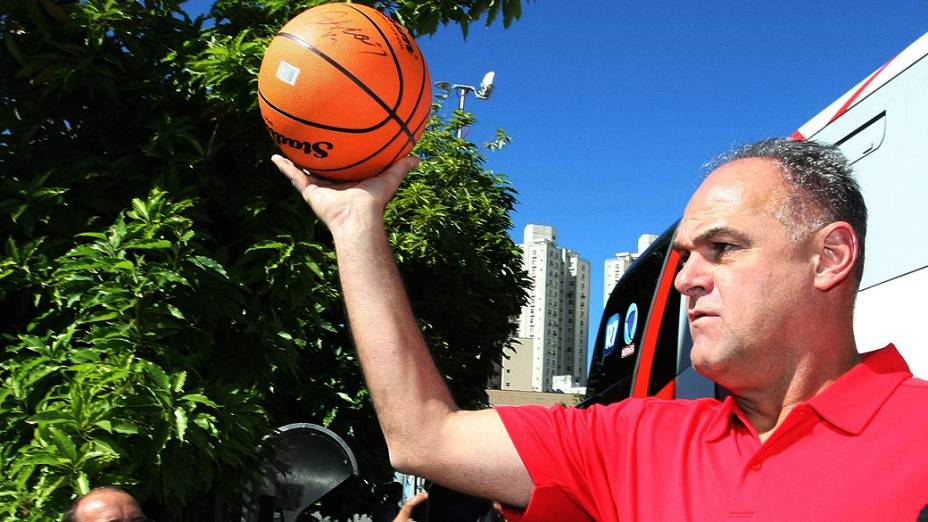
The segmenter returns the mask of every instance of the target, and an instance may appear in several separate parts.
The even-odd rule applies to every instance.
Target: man
[[[145,522],[149,521],[134,498],[123,490],[115,487],[101,487],[93,490],[76,500],[72,507],[64,515],[63,522]]]
[[[728,156],[707,177],[688,204],[673,244],[685,262],[674,284],[687,297],[694,368],[732,392],[726,400],[671,401],[636,399],[586,410],[531,407],[462,412],[455,405],[430,358],[407,302],[382,226],[382,209],[416,159],[405,157],[375,179],[337,188],[307,175],[279,156],[273,159],[332,232],[338,256],[341,280],[359,355],[395,468],[478,496],[497,499],[512,507],[508,520],[538,521],[697,520],[914,520],[928,501],[928,453],[923,449],[928,427],[928,383],[914,379],[892,345],[860,359],[853,337],[853,307],[863,265],[866,208],[846,162],[837,150],[812,143],[777,139],[752,144]]]

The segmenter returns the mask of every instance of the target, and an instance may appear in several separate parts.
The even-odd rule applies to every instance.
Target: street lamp
[[[458,94],[459,98],[458,110],[464,111],[465,101],[468,92],[473,92],[476,98],[482,100],[488,100],[494,88],[495,72],[489,71],[484,76],[478,88],[470,85],[456,84],[450,84],[444,81],[435,82],[435,86],[444,94],[436,94],[436,97],[443,99],[447,98],[451,90],[456,90]],[[463,131],[463,127],[457,130],[457,138],[461,139]]]

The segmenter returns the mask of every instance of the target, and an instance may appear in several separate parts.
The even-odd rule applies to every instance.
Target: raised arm
[[[335,185],[307,175],[283,157],[274,155],[273,160],[331,231],[335,242],[341,282],[354,338],[362,367],[389,450],[391,463],[398,470],[424,477],[453,489],[520,507],[526,506],[532,492],[532,482],[498,415],[494,410],[466,411],[458,409],[433,361],[414,317],[383,227],[383,209],[407,172],[418,163],[412,156],[401,159],[379,176],[357,183]]]

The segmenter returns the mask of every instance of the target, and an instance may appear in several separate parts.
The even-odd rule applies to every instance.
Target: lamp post
[[[436,94],[436,97],[443,99],[447,98],[452,90],[457,91],[459,97],[458,110],[464,111],[466,97],[469,92],[473,92],[476,98],[480,100],[487,100],[492,92],[494,87],[495,72],[491,71],[485,74],[479,86],[475,87],[470,85],[458,84],[450,84],[444,81],[435,82],[435,86],[444,93],[442,94]],[[462,138],[463,132],[463,128],[458,128],[456,138]]]

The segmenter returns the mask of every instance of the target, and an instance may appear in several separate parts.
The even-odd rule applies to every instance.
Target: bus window
[[[630,396],[640,358],[643,334],[650,320],[650,314],[656,288],[665,264],[675,227],[671,227],[655,241],[627,271],[614,288],[606,305],[596,338],[587,389],[587,398],[581,406],[599,403],[604,404],[618,401]],[[668,364],[672,379],[676,366],[676,339],[674,335],[672,353],[666,356],[655,354],[654,371],[664,374]],[[669,300],[665,314],[679,314],[679,298]],[[673,328],[678,324],[674,315]],[[670,337],[669,333],[660,337]]]

